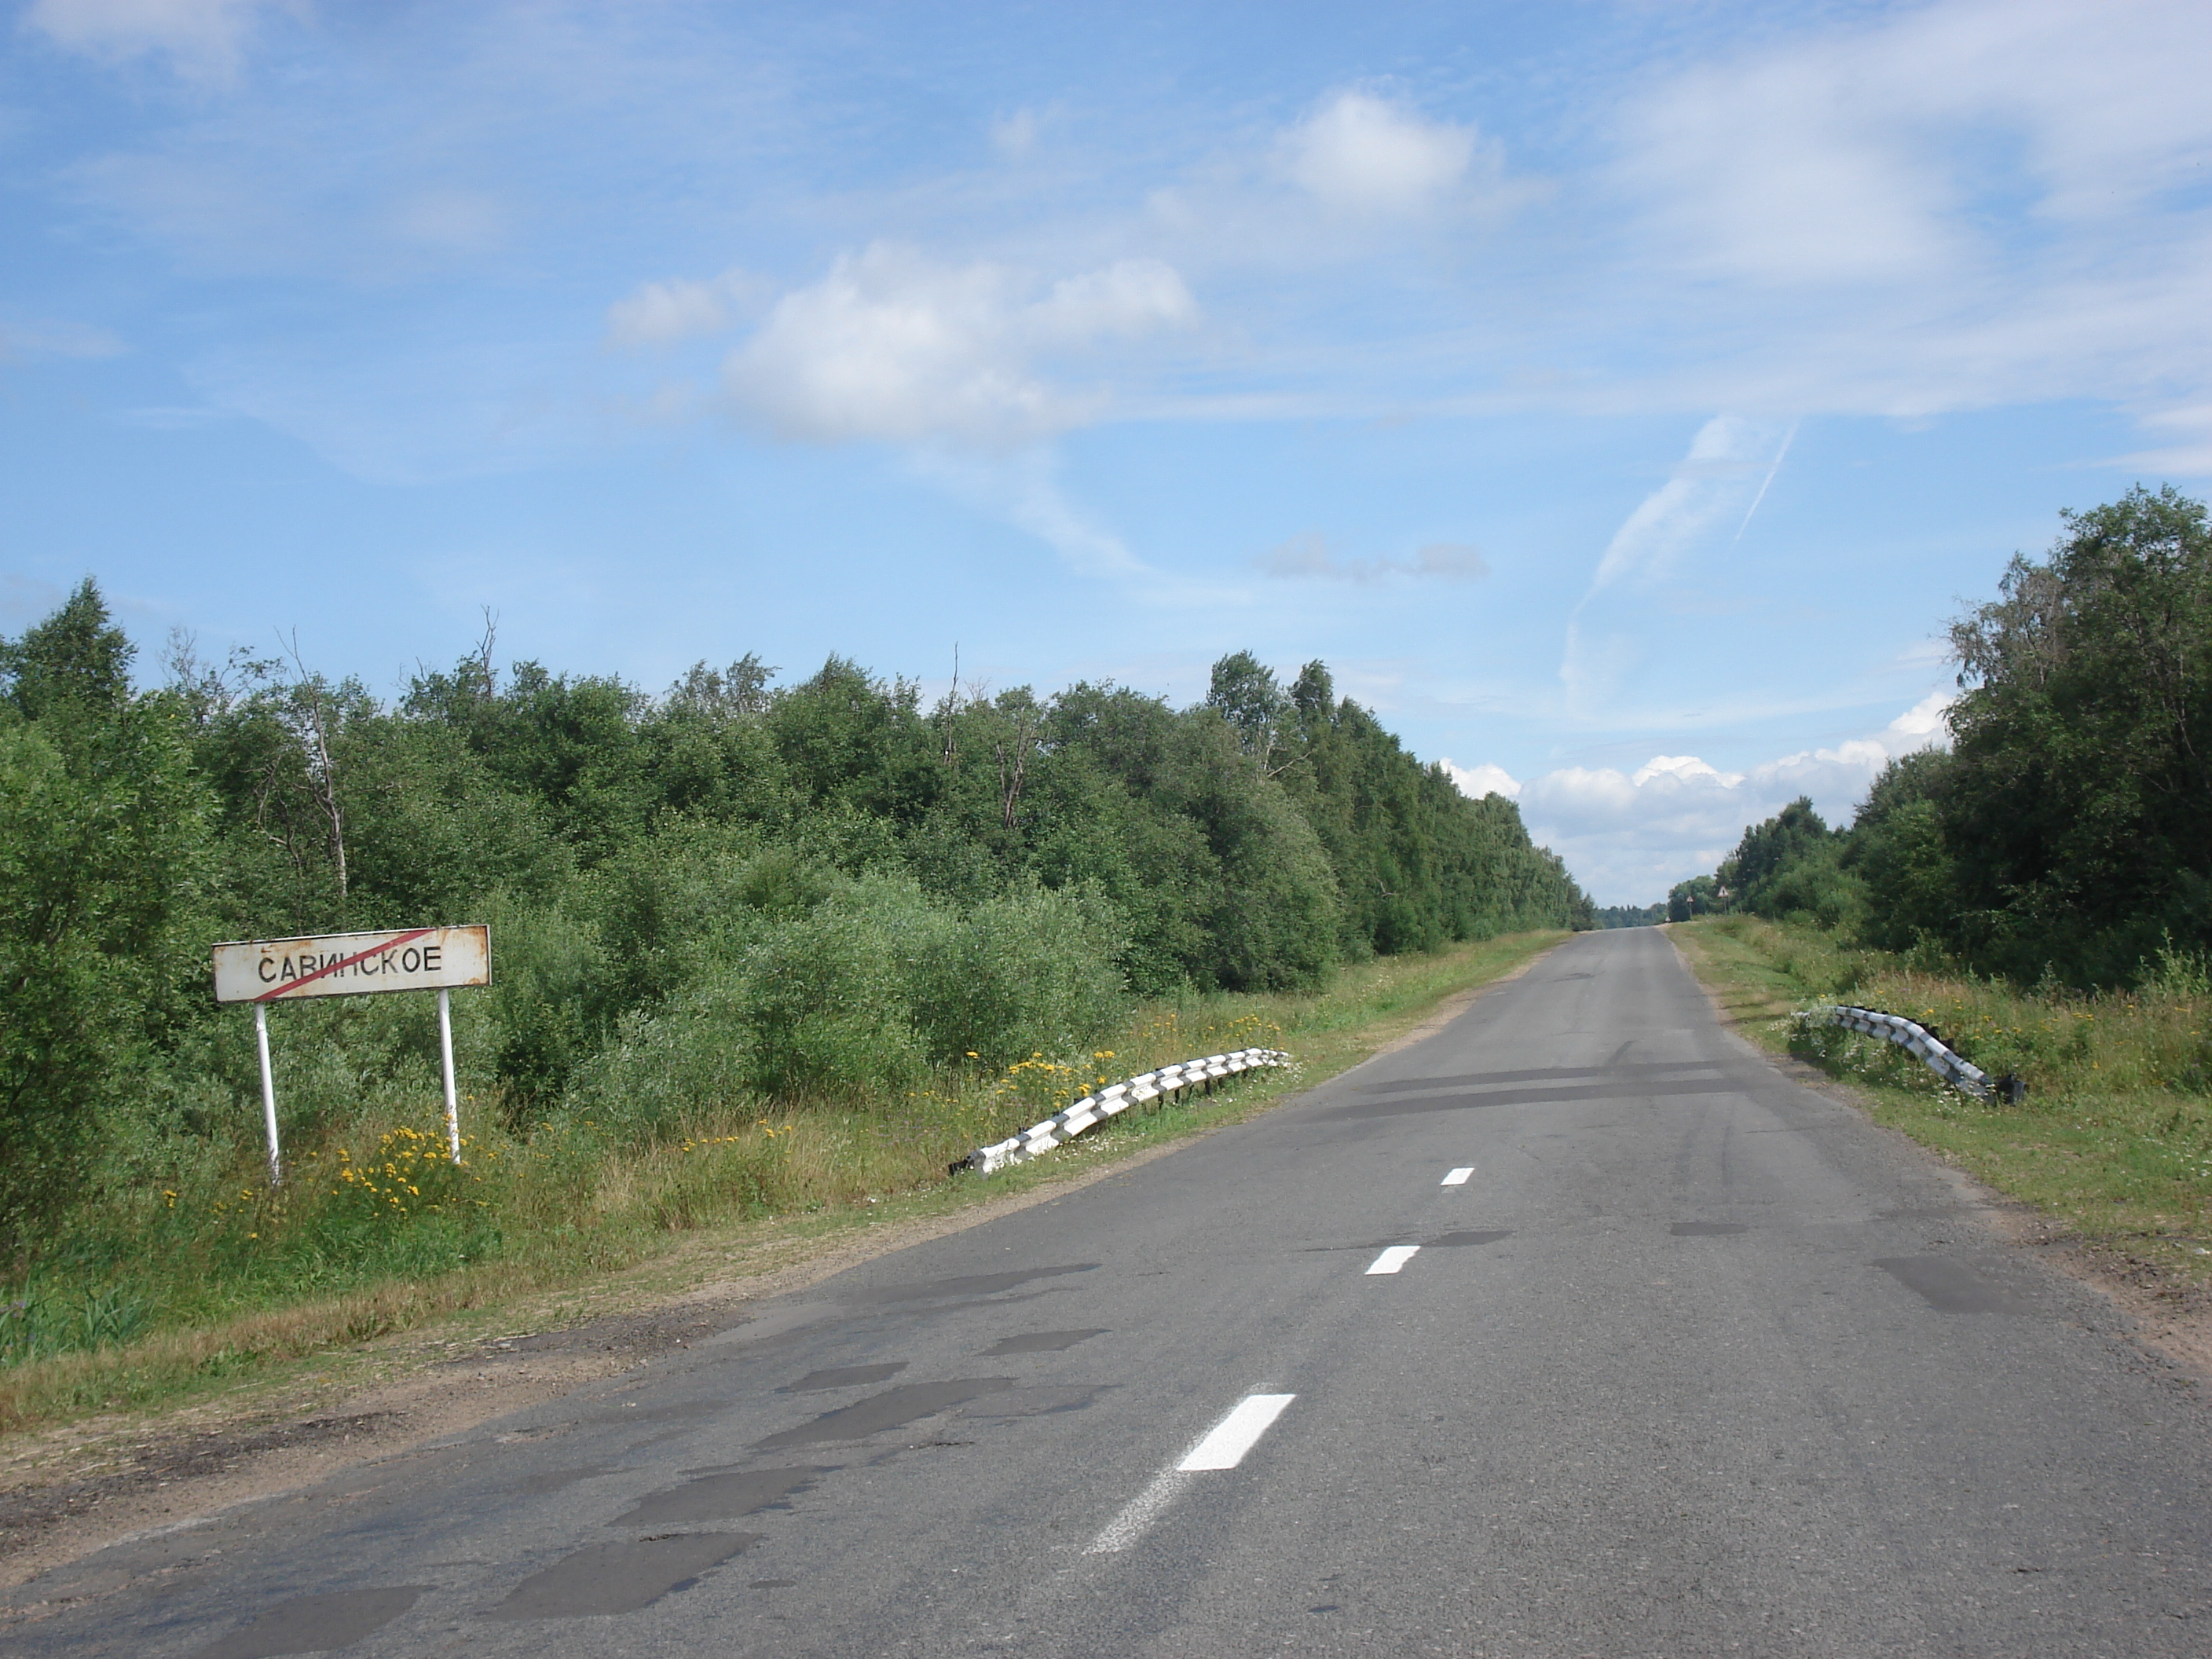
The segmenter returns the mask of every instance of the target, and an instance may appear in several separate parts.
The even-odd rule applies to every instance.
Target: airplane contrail
[[[1761,485],[1730,544],[1731,548],[1739,543],[1774,479],[1794,439],[1798,422],[1793,422]]]

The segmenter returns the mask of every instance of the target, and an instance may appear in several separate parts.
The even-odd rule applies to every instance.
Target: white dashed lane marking
[[[1367,1275],[1394,1274],[1399,1273],[1406,1263],[1419,1251],[1419,1245],[1396,1245],[1384,1249],[1365,1271]]]
[[[1171,1505],[1195,1473],[1234,1469],[1296,1396],[1285,1394],[1248,1395],[1174,1467],[1163,1471],[1095,1537],[1085,1552],[1089,1554],[1119,1553],[1132,1547]]]
[[[1440,1184],[1445,1186],[1454,1186],[1464,1184],[1470,1179],[1474,1172],[1473,1166],[1452,1169],[1443,1178]]]
[[[1231,1469],[1236,1468],[1249,1450],[1294,1399],[1293,1394],[1249,1395],[1176,1466],[1182,1472]]]

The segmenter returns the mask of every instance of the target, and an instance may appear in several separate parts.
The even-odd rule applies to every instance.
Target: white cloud
[[[755,335],[726,362],[725,382],[740,408],[784,437],[823,442],[860,440],[1003,447],[1032,441],[1096,418],[1105,401],[1099,391],[1071,391],[1042,377],[1042,361],[1192,324],[1196,306],[1176,270],[1156,259],[1130,258],[1059,281],[1042,291],[1024,274],[991,262],[944,266],[908,249],[879,242],[857,256],[842,256],[818,283],[785,295]]]
[[[1479,154],[1495,167],[1495,149],[1485,147],[1474,128],[1430,120],[1370,93],[1351,90],[1340,94],[1293,129],[1285,141],[1290,177],[1323,205],[1337,212],[1404,216],[1427,209],[1466,179]]]
[[[1912,278],[1959,261],[1963,251],[1948,223],[1953,191],[1912,134],[1880,118],[1885,101],[1837,76],[1832,58],[1795,51],[1749,64],[1716,65],[1686,75],[1637,111],[1631,129],[1624,183],[1643,198],[1683,262],[1701,271],[1772,283],[1844,282]]]
[[[1682,785],[1700,786],[1709,780],[1723,788],[1735,787],[1742,782],[1744,775],[1723,773],[1697,757],[1679,757],[1657,756],[1638,769],[1628,780],[1633,787],[1640,788],[1656,780],[1665,779]]]
[[[152,53],[167,53],[184,72],[203,77],[226,78],[235,72],[243,46],[264,11],[280,9],[298,13],[304,9],[295,0],[35,0],[23,15],[22,27],[43,33],[61,47],[110,61],[125,60]]]
[[[1231,614],[1251,603],[1249,590],[1158,568],[1142,558],[1119,535],[1068,499],[1060,484],[1058,458],[1052,445],[1036,444],[1012,449],[956,451],[940,446],[910,450],[903,460],[913,473],[969,505],[991,514],[1049,546],[1069,568],[1086,575],[1114,580],[1133,599],[1146,605],[1188,614]]]
[[[1648,652],[1653,623],[1650,597],[1654,587],[1674,575],[1691,549],[1730,526],[1741,535],[1787,452],[1792,428],[1784,423],[1722,415],[1705,422],[1666,483],[1649,495],[1622,523],[1598,562],[1588,589],[1569,617],[1559,672],[1570,712],[1585,720],[1604,714]]]
[[[1702,385],[1714,401],[1912,416],[2015,402],[2092,398],[2148,416],[2203,400],[2212,363],[2198,320],[2212,270],[2212,213],[2198,185],[2212,156],[2212,111],[2198,70],[2212,52],[2212,9],[2158,0],[1935,0],[1708,60],[1663,80],[1626,106],[1613,183],[1630,223],[1633,279],[1652,300],[1642,318],[1685,330],[1677,389]],[[2200,447],[2149,458],[2202,466]]]
[[[1621,177],[1692,269],[1774,283],[1918,283],[1964,270],[1985,253],[1989,218],[1960,210],[1994,187],[2021,198],[2037,220],[2113,220],[2193,173],[2212,135],[2212,112],[2197,71],[2212,47],[2212,13],[2160,0],[2109,0],[2090,8],[2059,0],[1959,0],[1911,9],[1868,27],[1835,28],[1687,70],[1629,106]]]
[[[1832,824],[1844,823],[1887,761],[1942,740],[1951,693],[1933,692],[1876,732],[1756,764],[1741,772],[1725,772],[1697,757],[1660,755],[1629,774],[1612,768],[1563,767],[1516,785],[1503,769],[1488,764],[1468,769],[1444,763],[1462,791],[1473,797],[1493,792],[1516,797],[1534,838],[1560,854],[1569,867],[1601,902],[1650,902],[1679,881],[1711,871],[1735,848],[1746,827],[1771,816],[1799,795],[1809,795]]]
[[[606,315],[607,337],[612,344],[627,348],[667,346],[690,338],[722,332],[733,325],[735,308],[758,293],[757,280],[734,268],[708,281],[684,278],[646,282],[609,307]]]
[[[1294,537],[1261,556],[1255,563],[1267,574],[1283,578],[1334,580],[1362,585],[1373,585],[1395,577],[1472,580],[1488,574],[1488,566],[1478,548],[1464,544],[1433,543],[1422,545],[1407,561],[1381,557],[1363,561],[1337,559],[1331,555],[1323,536],[1311,532]]]
[[[1787,434],[1772,424],[1723,414],[1709,420],[1694,436],[1685,460],[1674,468],[1667,483],[1640,502],[1611,539],[1593,577],[1592,589],[1602,589],[1627,578],[1653,579],[1667,574],[1688,546],[1742,506],[1779,460]]]
[[[2160,412],[2148,418],[2143,423],[2155,433],[2172,434],[2180,441],[2120,458],[2116,464],[2130,465],[2166,477],[2202,477],[2212,475],[2212,403]]]
[[[1948,734],[1948,711],[1955,699],[1955,694],[1939,691],[1931,693],[1892,723],[1885,733],[1886,738],[1933,740]]]
[[[1475,800],[1494,793],[1510,799],[1518,798],[1523,786],[1501,767],[1487,763],[1471,768],[1461,767],[1447,757],[1439,763],[1462,793]]]
[[[1158,574],[1138,558],[1118,536],[1092,522],[1068,501],[1059,483],[1056,459],[1045,447],[1030,447],[1008,453],[959,455],[939,449],[919,452],[909,459],[915,471],[951,495],[997,516],[1053,548],[1069,567],[1087,574],[1109,577],[1158,579]]]

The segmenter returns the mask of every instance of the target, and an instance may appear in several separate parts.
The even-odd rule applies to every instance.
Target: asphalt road
[[[2212,1436],[2190,1385],[2128,1344],[2106,1304],[1998,1243],[1939,1165],[1778,1073],[1725,1032],[1656,931],[1578,937],[1428,1041],[1367,1065],[1260,1119],[1053,1201],[870,1262],[629,1377],[204,1526],[114,1547],[23,1589],[16,1599],[88,1597],[10,1634],[16,1652],[241,1659],[342,1647],[354,1655],[2212,1655]]]

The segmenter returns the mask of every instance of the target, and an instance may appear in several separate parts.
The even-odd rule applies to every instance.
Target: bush
[[[1097,888],[1052,890],[1029,884],[974,907],[955,927],[936,928],[916,955],[908,976],[915,1023],[932,1061],[950,1064],[971,1057],[993,1068],[1035,1054],[1060,1055],[1081,1048],[1121,1015],[1123,1001],[1123,977],[1115,964],[1127,944],[1121,919]]]
[[[878,874],[850,883],[810,910],[768,922],[742,951],[702,966],[689,988],[626,1020],[619,1044],[592,1066],[571,1106],[618,1130],[660,1139],[698,1112],[726,1109],[739,1099],[882,1101],[916,1087],[930,1063],[997,1067],[1032,1054],[1071,1054],[1121,1014],[1125,987],[1115,961],[1125,939],[1121,915],[1096,890],[1053,890],[1029,884],[962,912],[933,900],[911,878]]]

